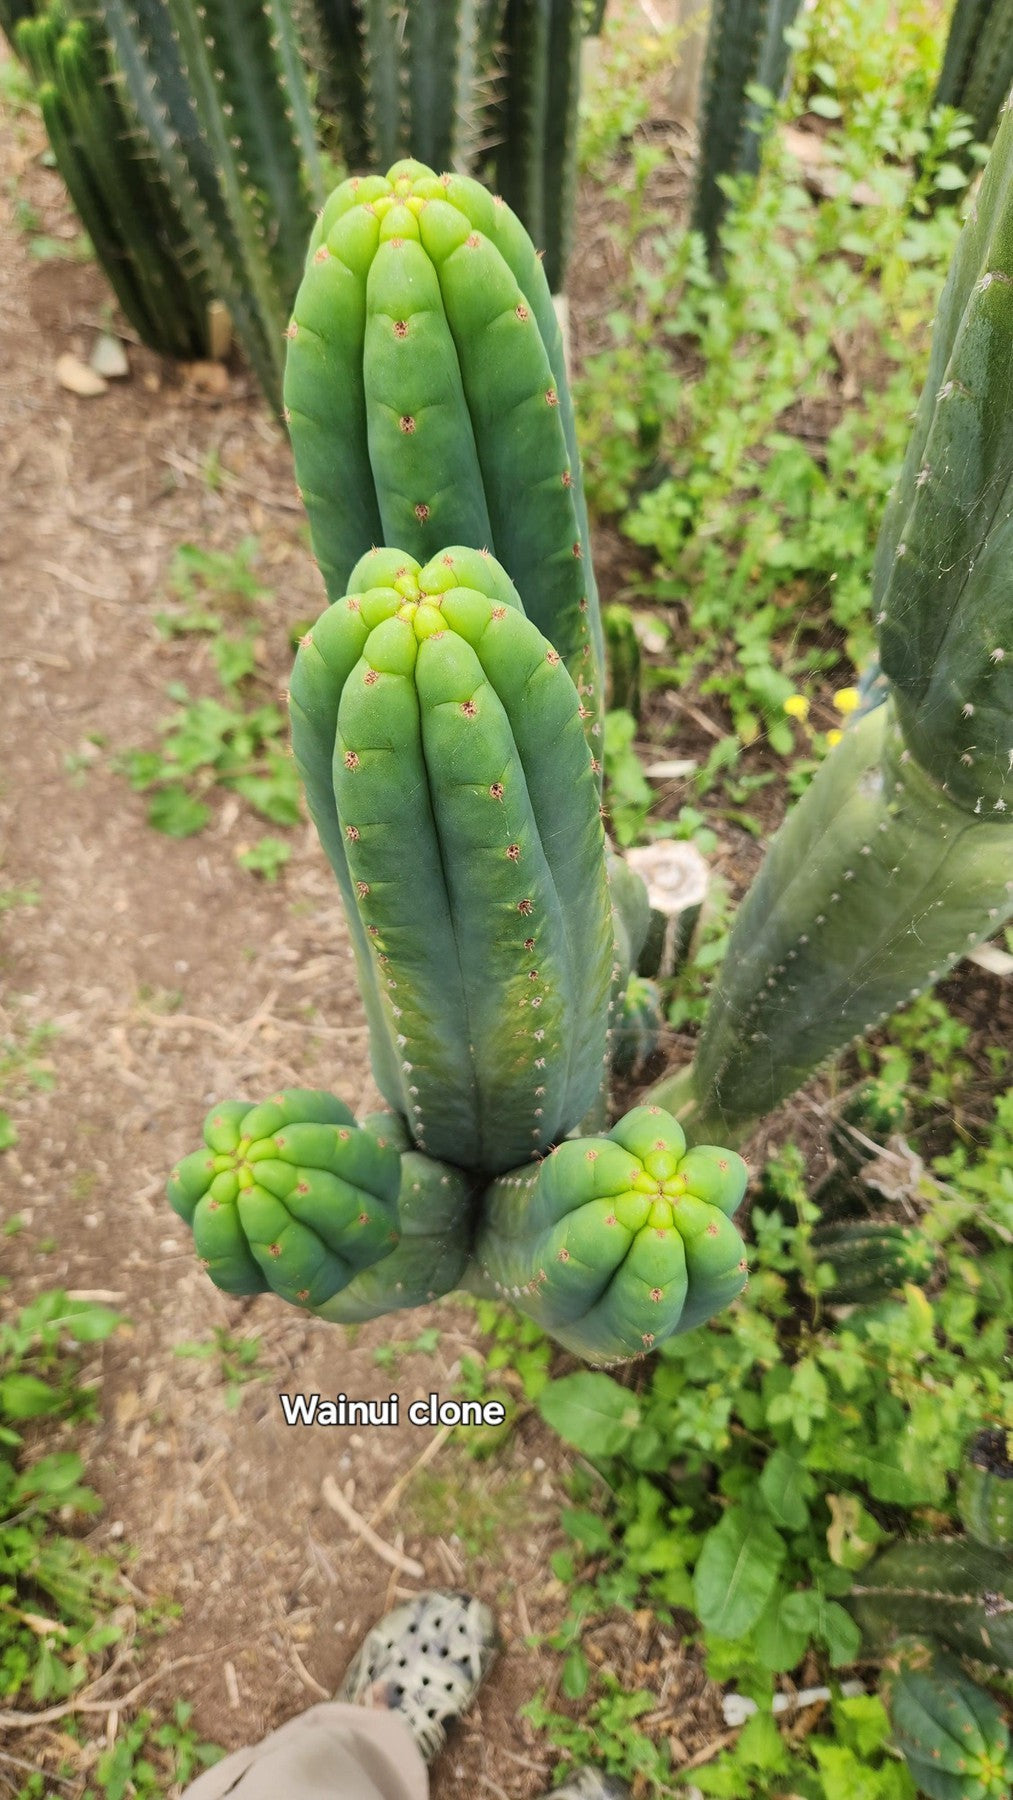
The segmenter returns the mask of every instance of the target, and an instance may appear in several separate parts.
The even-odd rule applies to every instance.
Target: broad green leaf
[[[36,1376],[22,1372],[14,1372],[0,1380],[0,1412],[11,1419],[25,1419],[47,1415],[61,1410],[65,1401],[61,1393]]]
[[[780,1447],[768,1458],[759,1480],[759,1488],[775,1523],[788,1529],[798,1531],[804,1529],[810,1517],[806,1497],[814,1491],[815,1483],[802,1464]]]
[[[727,1638],[740,1638],[756,1623],[774,1590],[786,1550],[784,1541],[768,1519],[748,1515],[743,1508],[731,1508],[705,1538],[695,1572],[694,1591],[698,1614],[706,1629]]]
[[[544,1419],[565,1441],[589,1457],[608,1457],[622,1452],[640,1421],[640,1407],[636,1396],[609,1376],[596,1372],[580,1372],[549,1382],[539,1396],[538,1407]]]

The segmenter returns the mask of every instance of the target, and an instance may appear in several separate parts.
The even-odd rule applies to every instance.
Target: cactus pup
[[[212,1109],[204,1124],[204,1147],[183,1159],[167,1183],[170,1205],[192,1228],[198,1255],[215,1285],[230,1294],[249,1294],[271,1290],[295,1305],[317,1308],[347,1285],[357,1272],[391,1253],[398,1240],[396,1205],[401,1173],[398,1151],[357,1126],[351,1111],[336,1097],[320,1090],[287,1090],[256,1106],[243,1101],[224,1102]]]
[[[746,1283],[747,1267],[743,1242],[731,1218],[745,1191],[747,1167],[734,1152],[706,1145],[687,1152],[685,1136],[676,1121],[656,1107],[638,1107],[626,1115],[605,1137],[571,1139],[557,1146],[546,1160],[510,1171],[490,1186],[483,1197],[470,1285],[513,1303],[567,1348],[597,1364],[644,1354],[678,1331],[690,1330],[730,1302]]]
[[[293,746],[321,838],[342,888],[371,1028],[374,1075],[387,1102],[407,1121],[416,1148],[469,1169],[495,1175],[547,1148],[579,1122],[600,1092],[605,1068],[616,944],[596,777],[583,730],[579,698],[556,650],[523,614],[506,573],[489,556],[453,546],[424,566],[397,549],[370,552],[352,572],[349,594],[329,608],[300,645],[291,686]]]

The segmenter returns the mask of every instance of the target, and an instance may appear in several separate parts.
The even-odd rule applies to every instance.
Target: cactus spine
[[[638,1107],[626,1115],[606,1137],[581,1138],[558,1145],[545,1161],[512,1170],[490,1186],[483,1197],[476,1239],[472,1286],[507,1299],[549,1331],[561,1344],[593,1362],[608,1362],[645,1353],[676,1332],[691,1329],[732,1300],[746,1283],[746,1261],[741,1237],[731,1220],[745,1189],[747,1169],[736,1153],[705,1145],[687,1152],[685,1137],[676,1121],[656,1107]]]
[[[850,727],[778,834],[736,921],[692,1073],[661,1084],[649,1098],[678,1109],[692,1133],[708,1136],[739,1132],[785,1097],[823,1060],[941,975],[1013,913],[1013,828],[1007,815],[1013,791],[1013,609],[1006,572],[1013,542],[1013,417],[1007,404],[1013,305],[1013,115],[1004,116],[971,220],[964,229],[938,314],[927,381],[900,482],[886,514],[877,548],[873,596],[890,699]]]
[[[958,1660],[943,1653],[924,1654],[907,1660],[888,1690],[888,1704],[895,1746],[901,1751],[919,1790],[931,1800],[1006,1800],[1013,1777],[1013,1757],[1010,1753],[1010,1737],[997,1701],[966,1677]]]
[[[419,163],[394,164],[387,176],[346,181],[331,195],[313,236],[289,331],[285,397],[299,483],[310,519],[315,553],[332,599],[343,595],[353,565],[375,543],[397,544],[424,563],[448,542],[490,549],[516,585],[528,615],[560,653],[582,695],[589,735],[599,759],[603,652],[575,435],[559,332],[547,284],[529,239],[510,209],[469,178],[437,175]]]
[[[352,594],[329,608],[300,648],[292,681],[293,743],[315,816],[350,913],[370,1008],[376,1080],[389,1103],[408,1120],[416,1147],[466,1168],[498,1173],[549,1144],[577,1124],[600,1090],[605,1062],[615,941],[595,778],[583,733],[578,697],[556,651],[523,615],[502,569],[477,553],[454,548],[424,567],[397,550],[373,552],[352,572]]]

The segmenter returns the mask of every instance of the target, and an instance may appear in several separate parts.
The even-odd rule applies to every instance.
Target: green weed
[[[241,1339],[224,1327],[215,1326],[210,1339],[185,1342],[174,1347],[174,1355],[187,1359],[218,1362],[218,1375],[225,1389],[226,1406],[230,1409],[238,1408],[244,1389],[249,1383],[268,1379],[269,1371],[260,1366],[261,1340],[257,1332]]]

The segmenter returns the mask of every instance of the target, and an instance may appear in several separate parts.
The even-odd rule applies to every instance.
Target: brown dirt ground
[[[269,1298],[234,1302],[208,1285],[163,1197],[166,1169],[195,1143],[204,1109],[225,1095],[266,1093],[280,1083],[330,1086],[359,1112],[374,1104],[365,1030],[336,890],[309,826],[299,831],[281,881],[269,887],[236,866],[236,851],[266,830],[237,800],[218,803],[211,828],[183,842],[153,832],[108,753],[153,740],[171,679],[213,693],[211,665],[197,640],[161,641],[154,627],[173,550],[184,541],[227,550],[248,534],[259,540],[258,571],[277,597],[260,648],[268,687],[284,687],[290,623],[319,611],[323,589],[310,557],[284,439],[240,371],[216,394],[139,347],[130,347],[131,379],[87,401],[59,388],[53,366],[65,350],[86,357],[109,302],[96,266],[37,260],[11,215],[15,194],[36,208],[49,235],[68,239],[76,230],[34,119],[12,112],[0,136],[8,203],[0,268],[2,591],[0,759],[0,890],[38,886],[38,903],[0,914],[0,1037],[56,1026],[45,1052],[55,1085],[5,1095],[20,1141],[0,1159],[0,1218],[22,1215],[24,1230],[0,1243],[14,1299],[57,1285],[108,1297],[130,1320],[92,1362],[101,1390],[101,1423],[89,1434],[88,1473],[106,1508],[90,1539],[98,1547],[136,1546],[129,1573],[141,1600],[164,1594],[179,1604],[179,1620],[144,1661],[128,1654],[88,1719],[95,1754],[115,1729],[125,1693],[165,1710],[177,1694],[193,1700],[198,1731],[230,1748],[248,1742],[335,1688],[362,1630],[397,1599],[433,1583],[470,1587],[497,1608],[506,1650],[433,1777],[434,1800],[462,1791],[526,1800],[545,1788],[554,1757],[518,1713],[529,1696],[558,1682],[558,1660],[524,1641],[559,1624],[567,1597],[549,1569],[569,1462],[556,1439],[529,1410],[494,1463],[479,1464],[426,1430],[298,1431],[284,1427],[276,1394],[290,1388],[371,1398],[449,1393],[461,1357],[477,1344],[473,1313],[457,1301],[349,1332],[297,1316]],[[721,1737],[721,1713],[698,1668],[681,1657],[677,1635],[646,1614],[616,1615],[587,1636],[589,1656],[660,1697],[652,1729],[671,1740],[677,1765]],[[574,323],[578,354],[606,307],[611,248],[594,195],[584,209],[573,290],[593,296]],[[260,1338],[260,1370],[232,1409],[215,1361],[180,1360],[173,1352],[219,1327]],[[378,1527],[396,1554],[421,1562],[425,1576],[412,1579],[376,1556],[321,1497],[327,1475],[367,1521],[403,1483],[409,1496],[384,1512]],[[1001,1043],[1011,1006],[977,969],[963,982],[967,1010]],[[68,1746],[57,1719],[48,1728],[7,1733],[12,1752],[52,1768]],[[436,1355],[403,1354],[393,1375],[373,1362],[375,1348],[410,1341],[429,1323],[441,1332]],[[794,1135],[819,1150],[826,1128],[818,1086],[791,1116]],[[597,561],[606,595],[628,580],[629,550],[603,536]],[[738,888],[759,849],[727,835],[719,866]],[[448,1515],[441,1535],[431,1530],[434,1492]],[[212,458],[223,472],[217,487],[203,475]]]

